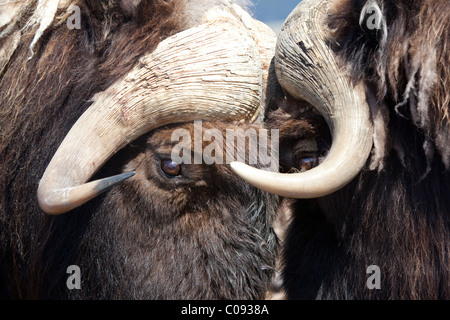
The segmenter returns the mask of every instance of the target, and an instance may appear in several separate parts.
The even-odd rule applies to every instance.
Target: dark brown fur
[[[416,1],[380,1],[387,29],[386,44],[380,42],[382,30],[369,30],[365,24],[365,19],[361,27],[358,23],[361,9],[367,1],[353,1],[340,0],[332,7],[328,25],[332,31],[329,40],[344,64],[350,65],[351,75],[355,82],[364,81],[371,89],[377,101],[373,109],[374,114],[383,114],[383,120],[374,116],[376,120],[383,121],[383,126],[388,127],[389,119],[401,117],[408,119],[422,131],[427,143],[424,149],[429,161],[432,161],[428,145],[432,144],[448,170],[450,167],[450,149],[445,142],[450,138],[449,128],[450,124],[448,89],[450,85],[450,70],[447,66],[450,59],[450,53],[448,46],[450,40],[449,19],[450,3],[444,0]],[[402,148],[403,140],[394,138],[392,144],[384,146]]]
[[[233,175],[229,166],[192,165],[184,168],[189,175],[177,185],[160,174],[155,162],[168,147],[172,128],[143,137],[121,152],[97,174],[120,173],[128,164],[138,171],[136,177],[95,200],[65,215],[49,217],[39,209],[36,197],[38,182],[52,156],[72,125],[87,108],[93,95],[103,90],[132,68],[142,54],[152,51],[160,41],[185,27],[180,9],[184,1],[140,1],[138,7],[121,9],[122,1],[86,1],[78,1],[82,14],[82,30],[70,30],[63,24],[49,28],[35,47],[33,59],[29,60],[31,36],[24,37],[0,78],[0,168],[2,172],[0,180],[0,297],[28,299],[57,298],[125,299],[184,298],[262,298],[272,269],[275,239],[270,227],[277,199],[252,188]],[[73,263],[81,267],[82,290],[68,291],[66,268]],[[108,36],[103,38],[104,30],[109,30]]]
[[[355,82],[363,82],[376,99],[371,104],[376,127],[387,134],[376,136],[378,149],[374,151],[375,165],[369,161],[366,168],[346,187],[330,196],[311,200],[289,200],[293,219],[285,240],[283,280],[289,299],[450,299],[450,199],[450,177],[449,164],[450,146],[449,97],[448,91],[450,80],[449,58],[450,2],[444,1],[377,1],[384,14],[388,32],[386,42],[382,43],[382,30],[371,30],[359,25],[360,12],[366,1],[342,0],[333,5],[328,24],[333,31],[328,39],[343,66],[350,71]],[[365,272],[370,265],[379,265],[381,273],[381,289],[369,289],[365,284],[370,275]],[[320,124],[309,115],[298,113],[296,119]],[[276,112],[289,114],[283,106]],[[282,120],[273,126],[283,126]],[[323,130],[322,138],[329,134]]]

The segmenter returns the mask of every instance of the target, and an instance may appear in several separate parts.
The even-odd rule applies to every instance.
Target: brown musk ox
[[[0,239],[0,297],[15,299],[246,299],[263,298],[273,271],[276,239],[272,226],[279,198],[241,181],[228,165],[204,164],[181,164],[170,161],[171,133],[179,127],[192,133],[194,119],[209,120],[204,126],[223,132],[230,126],[259,128],[250,122],[260,121],[265,107],[268,68],[274,53],[275,35],[270,29],[250,16],[245,9],[246,1],[228,0],[133,0],[93,1],[26,0],[1,2],[0,7]]]
[[[287,297],[291,299],[450,299],[450,93],[450,2],[446,0],[396,1],[378,0],[303,0],[287,19],[278,38],[274,61],[278,80],[284,94],[267,118],[267,125],[280,128],[280,161],[284,173],[262,172],[239,163],[231,164],[237,173],[256,187],[286,197],[292,220],[284,239],[282,276]],[[320,134],[304,132],[305,128],[318,129]]]

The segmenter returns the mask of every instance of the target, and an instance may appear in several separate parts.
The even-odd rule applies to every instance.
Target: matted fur
[[[26,27],[42,1],[29,1],[11,25],[10,31],[22,30],[18,44],[0,74],[0,168],[2,172],[0,182],[0,297],[29,299],[48,298],[136,299],[153,298],[228,298],[264,298],[267,283],[273,271],[275,238],[270,227],[278,199],[245,184],[233,174],[229,166],[194,165],[185,170],[191,174],[179,186],[172,183],[158,171],[155,162],[166,155],[172,128],[150,133],[120,152],[97,174],[101,176],[118,173],[127,165],[139,162],[142,169],[135,182],[129,181],[97,199],[65,215],[49,217],[40,210],[35,196],[39,181],[52,156],[73,124],[90,105],[92,97],[128,72],[143,54],[151,52],[160,41],[189,27],[195,20],[186,9],[188,1],[108,1],[80,0],[72,2],[81,8],[81,30],[70,30],[65,26],[66,6],[60,7],[54,15],[42,16]],[[82,290],[68,291],[66,267],[75,263],[81,267]],[[223,6],[235,2],[223,0]],[[209,5],[202,0],[203,10]],[[6,24],[0,32],[7,30]],[[219,123],[214,127],[226,126]]]
[[[378,30],[367,28],[367,15],[360,19],[366,0],[338,0],[333,5],[328,21],[331,32],[328,39],[343,69],[348,71],[354,82],[361,82],[366,86],[376,130],[374,156],[363,170],[349,185],[329,196],[308,200],[287,200],[293,218],[285,239],[283,258],[283,281],[288,298],[295,299],[450,299],[450,200],[450,135],[449,107],[450,61],[449,51],[450,39],[450,2],[445,0],[403,1],[369,1],[377,4],[384,16],[382,22],[387,26]],[[320,122],[307,113],[290,114],[282,104],[278,111],[267,117],[275,119],[275,126],[283,126],[283,122],[277,122],[282,112],[317,129]],[[298,168],[301,158],[309,155],[300,153],[292,160],[291,147],[300,141],[298,137],[279,151],[282,156],[288,155],[288,161],[280,160],[287,172],[293,164]],[[367,281],[371,275],[366,269],[373,264],[380,267],[380,289],[368,289]],[[314,140],[329,135],[328,130],[321,130],[317,138],[305,132],[299,138]]]
[[[331,29],[330,41],[355,81],[365,81],[373,92],[376,100],[372,101],[373,113],[384,113],[383,117],[377,116],[377,120],[382,122],[379,126],[386,128],[389,126],[389,113],[395,112],[391,117],[403,117],[411,120],[425,135],[424,152],[430,164],[433,156],[429,149],[431,145],[436,149],[447,169],[450,169],[450,149],[447,142],[450,137],[450,111],[448,89],[450,85],[450,70],[448,66],[450,59],[448,44],[450,37],[450,3],[444,0],[416,1],[370,1],[382,8],[383,20],[386,25],[387,35],[382,30],[370,29],[365,25],[366,21],[359,23],[366,1],[346,0],[338,0],[334,5],[328,22]],[[403,141],[381,141],[377,138],[375,142],[384,147],[379,147],[381,154],[387,154],[386,148],[402,148]],[[382,37],[387,37],[384,41],[380,38],[380,32]]]

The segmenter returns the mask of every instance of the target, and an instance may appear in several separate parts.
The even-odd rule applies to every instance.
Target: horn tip
[[[44,187],[41,184],[38,189],[38,203],[42,210],[48,214],[53,215],[58,215],[69,211],[83,204],[118,184],[134,176],[136,172],[133,171],[98,180],[78,186],[58,189],[49,189],[48,186]]]
[[[230,163],[230,167],[231,167],[233,171],[241,177],[243,178],[244,176],[245,171],[248,170],[249,166],[247,164],[240,162],[239,162],[234,161]]]
[[[99,180],[96,180],[97,184],[94,189],[99,193],[97,194],[99,194],[116,185],[134,176],[137,173],[134,171],[124,173],[114,176],[110,177]]]

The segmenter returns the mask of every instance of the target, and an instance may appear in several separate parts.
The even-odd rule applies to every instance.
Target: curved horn
[[[350,79],[338,65],[333,51],[328,47],[326,39],[327,33],[325,20],[327,16],[329,0],[304,0],[294,10],[287,19],[279,36],[275,56],[275,66],[280,85],[295,98],[307,101],[321,113],[329,125],[333,140],[332,146],[326,159],[317,167],[304,173],[284,174],[258,170],[241,163],[232,163],[232,167],[239,176],[260,189],[289,198],[311,198],[325,196],[342,188],[358,174],[365,164],[371,152],[373,131],[369,107],[366,101],[365,88],[361,85],[353,86]]]
[[[132,173],[86,183],[91,176],[115,153],[133,140],[157,127],[170,123],[190,121],[197,119],[246,119],[253,121],[262,103],[263,74],[268,70],[263,70],[258,46],[249,32],[238,19],[221,18],[179,33],[161,42],[151,54],[143,57],[132,71],[105,91],[94,96],[93,103],[73,126],[58,149],[43,175],[38,188],[38,201],[42,209],[49,214],[59,214],[64,213],[86,202],[117,183],[129,178]],[[268,37],[276,37],[272,32]]]

